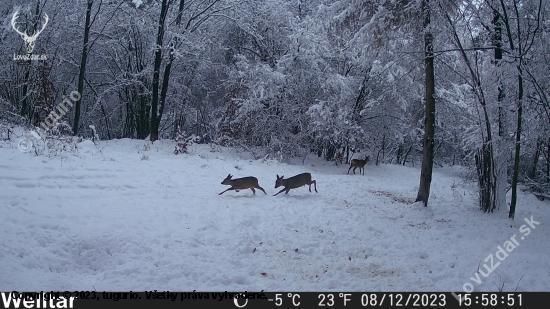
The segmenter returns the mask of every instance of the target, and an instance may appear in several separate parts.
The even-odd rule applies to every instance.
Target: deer
[[[301,187],[305,185],[309,185],[309,190],[311,193],[311,184],[314,184],[315,192],[319,193],[316,188],[316,181],[311,179],[311,173],[304,173],[291,177],[287,179],[284,179],[284,175],[280,177],[277,174],[277,179],[275,184],[275,188],[282,186],[286,187],[274,195],[275,196],[284,191],[286,191],[286,195],[292,189]]]
[[[232,179],[233,175],[229,174],[221,183],[223,185],[230,185],[230,188],[218,194],[221,195],[230,190],[234,190],[238,193],[240,191],[238,190],[251,189],[254,194],[255,194],[254,188],[260,189],[262,191],[267,195],[266,191],[261,187],[259,186],[258,179],[252,176],[236,179]]]
[[[359,168],[359,172],[361,173],[361,168],[363,171],[363,176],[364,174],[364,166],[369,162],[370,156],[366,156],[364,160],[355,159],[351,160],[350,166],[348,170],[348,175],[350,170],[353,166],[353,171],[354,175],[355,173],[356,168]]]
[[[27,54],[29,55],[33,53],[35,42],[37,38],[45,28],[49,20],[49,18],[47,14],[43,14],[45,15],[45,22],[41,29],[34,32],[32,36],[29,36],[26,32],[21,32],[21,31],[17,29],[15,21],[16,21],[18,17],[19,11],[17,11],[13,16],[11,21],[11,25],[14,30],[20,35],[21,35],[26,44],[27,50]]]

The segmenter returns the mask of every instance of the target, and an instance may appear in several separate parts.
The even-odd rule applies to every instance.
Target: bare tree
[[[517,1],[512,1],[511,6],[511,10],[516,16],[509,17],[507,7],[504,0],[500,0],[500,13],[507,30],[507,34],[511,51],[513,54],[516,65],[518,75],[517,114],[516,140],[515,149],[515,153],[512,183],[512,194],[509,214],[509,218],[514,219],[517,200],[517,186],[519,175],[522,124],[524,92],[524,81],[523,74],[525,62],[525,58],[527,54],[532,48],[540,30],[540,22],[542,6],[542,0],[539,0],[536,17],[532,18],[524,18],[519,9]],[[515,20],[515,30],[512,34],[512,24]],[[522,29],[522,23],[526,23],[526,29]],[[526,8],[522,6],[522,10]]]
[[[159,18],[156,44],[152,86],[151,115],[151,119],[150,126],[151,130],[150,141],[158,140],[159,136],[159,129],[166,103],[166,98],[170,80],[171,70],[175,59],[175,54],[177,50],[182,44],[181,38],[189,32],[195,31],[202,24],[213,15],[225,9],[226,8],[216,8],[216,6],[221,0],[209,0],[195,3],[191,3],[186,7],[185,2],[181,0],[175,21],[177,26],[183,25],[182,20],[185,16],[184,20],[185,24],[179,33],[172,34],[168,48],[168,58],[165,65],[163,74],[162,85],[160,82],[160,68],[163,60],[162,49],[166,27],[166,20],[169,9],[174,0],[163,0],[161,6],[161,10]],[[159,85],[161,88],[159,97]]]
[[[77,136],[79,125],[81,104],[83,95],[83,90],[85,73],[88,54],[88,45],[90,29],[93,23],[91,20],[91,16],[92,8],[94,0],[87,0],[86,19],[85,18],[83,45],[81,55],[81,60],[79,70],[78,86],[77,90],[80,95],[80,97],[75,104],[74,117],[73,134]],[[99,7],[96,15],[96,17],[99,12]]]
[[[151,113],[151,126],[150,124],[151,131],[150,140],[155,142],[158,138],[159,126],[162,115],[165,100],[161,97],[159,110],[159,90],[160,70],[162,59],[162,47],[164,39],[166,17],[168,12],[169,7],[172,2],[171,0],[162,0],[160,16],[159,16],[157,37],[155,51],[154,68],[153,73],[152,90]],[[170,71],[165,71],[163,86],[168,83]],[[173,57],[173,52],[171,52],[171,60],[169,64],[168,69],[170,68]]]
[[[27,116],[32,122],[32,109],[28,107],[28,87],[29,79],[31,68],[32,63],[30,59],[26,61],[26,70],[23,81],[22,98],[22,104],[20,112],[21,116]],[[35,21],[33,25],[33,35],[36,35],[39,20],[41,19],[39,18],[41,11],[40,4],[40,0],[37,0],[35,11],[35,18],[34,16]]]
[[[434,146],[435,122],[435,100],[434,96],[435,90],[435,84],[433,58],[434,58],[433,49],[433,35],[427,31],[430,23],[430,7],[429,0],[424,0],[423,3],[424,23],[425,35],[425,71],[426,77],[425,81],[426,93],[425,97],[426,103],[426,107],[425,130],[423,146],[423,156],[419,189],[416,201],[422,201],[427,207],[432,177]]]

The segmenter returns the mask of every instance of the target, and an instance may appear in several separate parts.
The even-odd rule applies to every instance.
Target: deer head
[[[11,22],[12,27],[17,33],[21,35],[26,44],[27,52],[28,55],[32,54],[34,47],[35,42],[39,34],[43,31],[47,24],[49,20],[49,18],[47,14],[43,14],[45,15],[45,22],[40,30],[35,31],[32,36],[29,36],[26,32],[21,32],[21,31],[17,29],[15,22],[16,21],[18,17],[19,11],[17,11],[13,16]]]

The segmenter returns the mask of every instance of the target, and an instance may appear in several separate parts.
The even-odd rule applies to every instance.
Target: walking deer
[[[309,190],[311,193],[311,184],[314,184],[315,192],[319,193],[316,188],[316,181],[311,179],[311,173],[304,173],[297,175],[287,179],[283,179],[284,175],[280,177],[277,174],[277,179],[275,184],[275,188],[282,186],[286,187],[274,195],[275,196],[284,191],[286,191],[285,194],[287,194],[292,189],[300,187],[305,185],[309,185]]]
[[[231,179],[233,176],[229,174],[222,182],[221,184],[225,185],[229,185],[232,186],[228,189],[218,194],[221,195],[230,190],[234,190],[239,193],[239,190],[250,189],[251,189],[254,194],[255,194],[255,192],[254,188],[260,189],[262,191],[266,194],[267,194],[263,188],[259,186],[257,178],[251,176],[237,179]]]
[[[369,162],[370,156],[366,156],[364,160],[360,160],[356,159],[351,160],[350,166],[348,170],[348,175],[350,170],[353,166],[353,173],[355,174],[356,167],[357,168],[359,168],[359,172],[361,173],[361,168],[363,171],[363,176],[364,174],[364,166]]]

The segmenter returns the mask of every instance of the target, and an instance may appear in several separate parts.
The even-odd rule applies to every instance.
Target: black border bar
[[[187,292],[155,291],[141,292],[99,292],[95,291],[35,292],[0,292],[2,308],[74,308],[78,309],[97,308],[120,308],[120,306],[161,306],[161,308],[187,308],[191,306],[208,306],[208,308],[310,308],[314,307],[323,308],[378,308],[411,307],[516,308],[531,308],[543,303],[550,298],[550,292],[476,292],[472,293],[436,292],[263,292],[234,291],[214,292],[201,292],[195,291]]]

